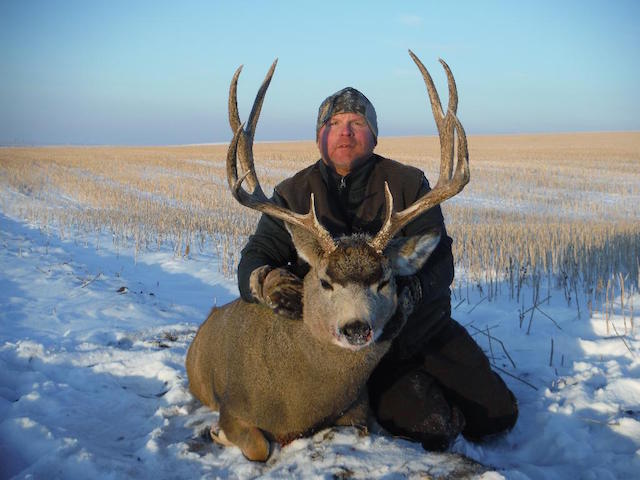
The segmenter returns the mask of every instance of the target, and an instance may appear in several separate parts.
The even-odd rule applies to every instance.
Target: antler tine
[[[421,73],[428,91],[429,99],[431,104],[434,117],[438,131],[439,132],[443,129],[444,125],[444,112],[443,112],[440,99],[434,83],[431,76],[419,58],[409,49],[409,54]]]
[[[237,152],[239,140],[243,133],[244,123],[243,124],[239,124],[230,143],[227,154],[226,169],[228,185],[234,198],[240,203],[244,205],[249,201],[250,197],[263,199],[267,199],[261,189],[250,194],[241,188],[242,183],[246,178],[249,172],[245,172],[242,177],[238,180],[237,157]]]
[[[261,189],[260,185],[255,172],[252,149],[255,130],[262,106],[264,98],[277,64],[277,58],[271,66],[257,94],[249,116],[248,125],[239,140],[240,160],[241,167],[246,174],[245,177],[250,189],[256,192]],[[240,120],[237,105],[237,83],[242,67],[241,65],[236,71],[232,79],[229,96],[229,122],[234,133],[240,125]]]
[[[229,108],[229,119],[233,129],[235,124],[234,135],[230,143],[227,154],[227,180],[233,197],[242,205],[280,219],[288,224],[300,227],[312,233],[318,240],[325,253],[329,253],[336,249],[336,245],[330,234],[318,221],[315,211],[314,194],[310,198],[310,211],[306,214],[299,214],[278,205],[266,197],[258,181],[254,166],[252,149],[253,143],[253,136],[263,101],[277,62],[276,59],[271,67],[257,94],[249,119],[249,126],[245,129],[245,124],[241,124],[237,109],[237,83],[241,68],[238,69],[234,75],[230,89]],[[238,156],[244,172],[239,179],[237,166]],[[246,180],[249,184],[252,194],[245,190],[242,185]]]
[[[229,121],[233,134],[237,131],[241,123],[238,110],[237,103],[237,87],[238,79],[244,65],[240,65],[237,69],[233,76],[231,83],[229,95],[228,105],[229,115]]]
[[[450,178],[453,166],[454,146],[454,123],[451,115],[456,115],[458,99],[457,89],[453,75],[449,67],[444,60],[440,59],[439,60],[446,72],[448,83],[449,97],[447,115],[444,114],[442,108],[439,96],[431,76],[418,57],[409,49],[410,55],[422,74],[428,93],[440,140],[441,152],[441,161],[439,178]]]
[[[422,63],[410,50],[409,52],[412,58],[422,73],[429,95],[435,120],[438,127],[441,149],[441,159],[440,174],[435,187],[409,207],[399,212],[393,212],[393,198],[387,183],[385,182],[386,213],[383,225],[371,243],[372,247],[381,252],[397,232],[424,212],[459,193],[468,182],[470,177],[467,138],[462,125],[456,116],[458,97],[454,78],[448,66],[444,61],[440,60],[447,74],[449,91],[449,100],[447,114],[443,114],[438,94],[436,90],[430,75]],[[456,173],[453,172],[454,145],[456,136],[458,141]]]
[[[469,182],[470,176],[468,146],[465,130],[456,115],[452,114],[452,117],[454,121],[457,134],[458,146],[457,154],[458,160],[456,167],[456,171],[454,176],[454,180],[462,184],[460,190]]]
[[[451,178],[453,166],[454,154],[454,131],[455,117],[457,110],[458,98],[457,89],[453,75],[449,67],[444,60],[439,59],[446,73],[448,86],[449,95],[448,110],[445,116],[443,131],[439,131],[441,150],[441,162],[438,182],[443,181],[447,181]]]
[[[244,124],[241,125],[241,121],[239,115],[237,103],[237,85],[240,74],[243,68],[242,64],[236,71],[233,76],[230,87],[228,104],[229,108],[229,122],[233,133],[235,134],[241,126],[244,128]],[[245,174],[244,178],[251,175],[253,160],[252,155],[241,155],[241,165]],[[252,136],[250,140],[243,131],[238,140],[241,146],[241,151],[246,152],[246,144],[250,143],[249,149],[252,144]],[[248,180],[249,185],[251,190],[257,193],[260,188],[259,183],[254,173]]]
[[[370,244],[377,252],[382,252],[387,244],[402,227],[396,229],[395,227],[398,216],[393,210],[393,197],[391,193],[387,182],[385,181],[384,185],[385,189],[385,203],[386,207],[385,214],[385,219],[382,226]]]
[[[278,59],[276,58],[269,69],[258,91],[247,122],[248,123],[247,132],[250,136],[252,142],[256,131],[255,130],[264,99],[277,65]]]
[[[452,111],[454,115],[457,113],[458,97],[457,89],[456,85],[455,80],[449,66],[444,60],[440,58],[439,61],[445,70],[447,77],[449,94],[448,111]]]

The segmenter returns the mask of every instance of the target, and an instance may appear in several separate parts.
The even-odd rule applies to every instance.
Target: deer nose
[[[340,333],[347,339],[348,343],[355,346],[364,345],[370,340],[372,331],[370,325],[362,321],[352,321],[340,328]]]

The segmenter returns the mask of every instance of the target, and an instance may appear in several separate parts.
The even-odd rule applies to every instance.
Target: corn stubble
[[[616,306],[625,316],[625,330],[634,331],[632,298],[640,279],[640,208],[640,133],[592,133],[582,134],[487,136],[469,136],[472,180],[463,192],[442,206],[453,245],[458,276],[453,291],[458,301],[469,298],[469,290],[478,290],[490,301],[505,294],[524,305],[538,300],[523,297],[523,286],[532,286],[541,301],[559,288],[569,304],[575,304],[579,316],[589,315],[597,309],[607,316]],[[0,149],[0,181],[22,196],[2,207],[44,227],[56,227],[66,236],[108,231],[116,245],[134,245],[136,252],[170,245],[179,256],[192,256],[203,251],[218,253],[222,273],[234,276],[240,250],[256,226],[258,214],[237,204],[228,191],[225,169],[226,145],[168,147],[60,147]],[[313,142],[257,143],[253,149],[264,189],[270,192],[275,184],[319,158]],[[380,139],[377,153],[422,168],[433,181],[437,180],[440,153],[437,137],[408,137]]]

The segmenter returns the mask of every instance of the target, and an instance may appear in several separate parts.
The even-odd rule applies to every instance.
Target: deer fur
[[[406,320],[406,312],[398,308],[395,275],[407,275],[419,269],[436,246],[441,235],[437,231],[423,236],[395,239],[382,254],[372,249],[363,234],[339,239],[335,250],[328,255],[320,255],[316,241],[304,231],[291,229],[298,254],[310,264],[311,269],[304,279],[303,319],[299,321],[279,317],[265,305],[248,303],[240,299],[219,308],[214,308],[200,328],[189,349],[186,362],[190,390],[202,403],[220,412],[220,425],[229,441],[238,446],[249,459],[265,461],[269,454],[268,439],[284,443],[322,428],[338,424],[366,425],[368,408],[365,383]],[[340,327],[355,321],[365,322],[372,327],[372,340],[361,346],[355,346],[340,338]],[[332,291],[322,287],[322,280],[332,286]]]

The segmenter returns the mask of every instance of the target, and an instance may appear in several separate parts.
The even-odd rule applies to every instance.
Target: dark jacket
[[[310,194],[314,192],[316,211],[319,221],[334,237],[362,232],[375,235],[382,225],[385,209],[384,182],[387,181],[393,197],[395,210],[401,210],[409,206],[431,189],[422,171],[416,168],[373,154],[363,165],[345,177],[341,177],[320,160],[277,185],[274,190],[273,201],[303,215],[309,211]],[[439,226],[443,233],[440,243],[418,275],[422,283],[423,300],[409,320],[399,340],[404,349],[414,350],[448,321],[450,313],[450,285],[453,279],[453,258],[451,250],[451,240],[447,235],[440,207],[436,206],[406,226],[398,235],[407,236],[422,234]],[[276,267],[286,267],[302,278],[308,271],[308,265],[298,258],[290,236],[281,220],[262,215],[255,233],[250,238],[242,253],[238,269],[239,290],[242,298],[247,301],[253,301],[249,287],[249,276],[254,269],[266,264]]]

